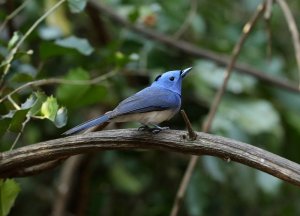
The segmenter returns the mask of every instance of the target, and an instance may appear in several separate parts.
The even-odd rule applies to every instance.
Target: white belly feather
[[[129,114],[127,115],[117,117],[109,121],[112,122],[129,122],[134,121],[139,122],[143,124],[158,124],[164,121],[171,119],[175,114],[174,110],[166,110],[162,111],[155,111],[144,113]]]

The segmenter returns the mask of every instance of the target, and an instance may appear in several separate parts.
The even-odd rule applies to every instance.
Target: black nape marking
[[[162,75],[158,75],[155,79],[155,81],[158,81],[159,79]]]

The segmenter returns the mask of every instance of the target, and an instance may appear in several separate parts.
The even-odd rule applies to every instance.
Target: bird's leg
[[[151,130],[150,129],[150,127],[144,124],[141,124],[143,125],[139,127],[138,130],[139,131]]]
[[[153,124],[151,124],[155,127],[149,129],[149,132],[150,130],[153,134],[157,134],[163,130],[169,129],[169,127],[161,127],[157,125]]]

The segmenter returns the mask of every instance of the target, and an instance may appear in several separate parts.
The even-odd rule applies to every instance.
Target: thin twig
[[[233,68],[242,47],[251,30],[263,13],[265,9],[265,4],[260,4],[254,14],[250,19],[245,25],[241,36],[239,40],[234,47],[231,60],[225,72],[225,75],[223,83],[221,87],[216,94],[212,104],[207,118],[203,125],[203,132],[209,132],[212,124],[212,122],[226,89]],[[181,183],[180,184],[178,191],[176,195],[170,216],[177,216],[182,203],[181,201],[184,196],[194,170],[197,163],[198,157],[192,156],[190,160]]]
[[[294,18],[288,5],[285,0],[276,0],[283,12],[288,26],[292,37],[295,53],[295,57],[297,62],[299,75],[299,80],[298,87],[300,90],[300,43],[299,32]]]
[[[265,22],[266,26],[267,38],[267,59],[271,59],[272,51],[272,34],[270,22],[271,16],[272,14],[273,0],[266,0],[266,7],[264,15]]]
[[[198,156],[192,155],[190,158],[189,162],[182,179],[180,183],[180,185],[177,191],[175,198],[170,215],[170,216],[174,216],[178,215],[179,210],[182,205],[183,199],[186,192],[187,186],[189,185],[190,179],[192,175],[198,161]]]
[[[272,14],[273,0],[266,0],[266,7],[264,15],[264,17],[267,21],[268,20],[270,19]]]
[[[12,96],[14,94],[22,90],[31,86],[38,86],[54,84],[59,84],[78,85],[94,85],[115,75],[117,72],[113,70],[103,75],[101,75],[90,80],[68,80],[60,78],[53,78],[37,80],[29,82],[15,89],[11,92],[2,98],[0,99],[0,103]]]
[[[194,140],[198,137],[197,136],[192,127],[191,123],[184,110],[181,110],[181,114],[182,114],[184,120],[187,127],[189,139]]]
[[[207,118],[204,124],[203,129],[204,132],[209,132],[212,122],[217,110],[221,100],[225,92],[232,70],[237,59],[241,49],[245,41],[249,35],[253,27],[256,23],[263,13],[265,8],[265,4],[260,4],[254,14],[250,19],[245,25],[241,36],[239,40],[234,47],[231,60],[227,68],[226,67],[225,75],[223,83],[221,87],[218,91],[214,99],[210,110]]]
[[[10,21],[12,19],[22,11],[25,7],[29,1],[30,0],[27,0],[25,1],[10,14],[7,16],[6,17],[4,21],[2,23],[0,27],[0,34],[1,32],[6,25],[8,21]]]
[[[16,110],[20,110],[21,109],[19,105],[12,99],[11,95],[8,95],[7,99],[9,100],[9,101],[13,106]]]
[[[169,48],[177,49],[182,52],[194,57],[198,58],[202,58],[211,60],[218,64],[223,66],[227,66],[230,62],[230,58],[226,56],[218,54],[209,50],[197,47],[196,45],[184,41],[171,38],[166,35],[156,32],[152,29],[148,29],[143,26],[139,26],[128,21],[117,14],[111,9],[105,6],[98,1],[94,0],[91,0],[87,3],[90,4],[102,15],[116,23],[140,35],[163,44]],[[233,66],[238,72],[253,76],[263,81],[275,86],[294,92],[300,92],[297,86],[291,83],[284,79],[280,78],[276,78],[268,75],[262,71],[253,68],[245,64],[237,63]]]
[[[71,195],[71,190],[75,182],[74,180],[74,176],[77,171],[79,167],[79,166],[86,155],[77,155],[70,158],[64,163],[62,171],[60,173],[59,179],[57,187],[57,194],[55,199],[54,200],[52,212],[51,216],[62,216],[66,215],[66,209],[69,199]]]
[[[87,155],[80,154],[82,155],[76,155],[69,158],[68,158],[64,164],[60,173],[59,180],[57,188],[58,188],[56,197],[52,210],[52,216],[62,216],[66,215],[66,210],[67,204],[71,195],[71,189],[74,183],[73,179],[79,167],[86,157],[90,157]],[[92,127],[82,133],[86,134],[95,130],[99,127],[97,126],[98,127]]]
[[[176,39],[180,38],[181,36],[187,29],[193,20],[196,14],[197,10],[197,0],[190,0],[191,4],[190,9],[188,15],[187,15],[185,20],[178,30],[174,35],[173,37]]]
[[[3,84],[4,80],[4,78],[7,74],[8,73],[11,66],[11,62],[13,61],[15,55],[20,47],[27,38],[35,29],[44,19],[52,13],[62,4],[67,0],[61,0],[58,2],[52,7],[35,22],[27,31],[24,35],[18,42],[8,55],[5,61],[5,64],[6,66],[0,80],[0,88]]]
[[[27,115],[25,120],[22,124],[21,130],[20,131],[14,141],[14,142],[11,147],[10,150],[14,149],[14,148],[16,145],[23,132],[26,125],[29,121],[31,117],[29,116],[31,115]]]

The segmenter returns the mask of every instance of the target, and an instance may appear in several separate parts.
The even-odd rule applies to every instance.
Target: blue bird
[[[158,124],[162,122],[170,119],[179,111],[181,104],[181,93],[182,79],[189,73],[192,68],[191,67],[184,70],[169,71],[157,76],[151,85],[122,101],[114,110],[110,111],[99,117],[81,124],[63,133],[63,135],[69,135],[77,133],[81,131],[101,124],[105,122],[125,122],[134,121],[139,122],[143,125],[138,130],[148,130],[155,134],[166,128],[159,127]],[[148,126],[153,126],[152,128]]]

